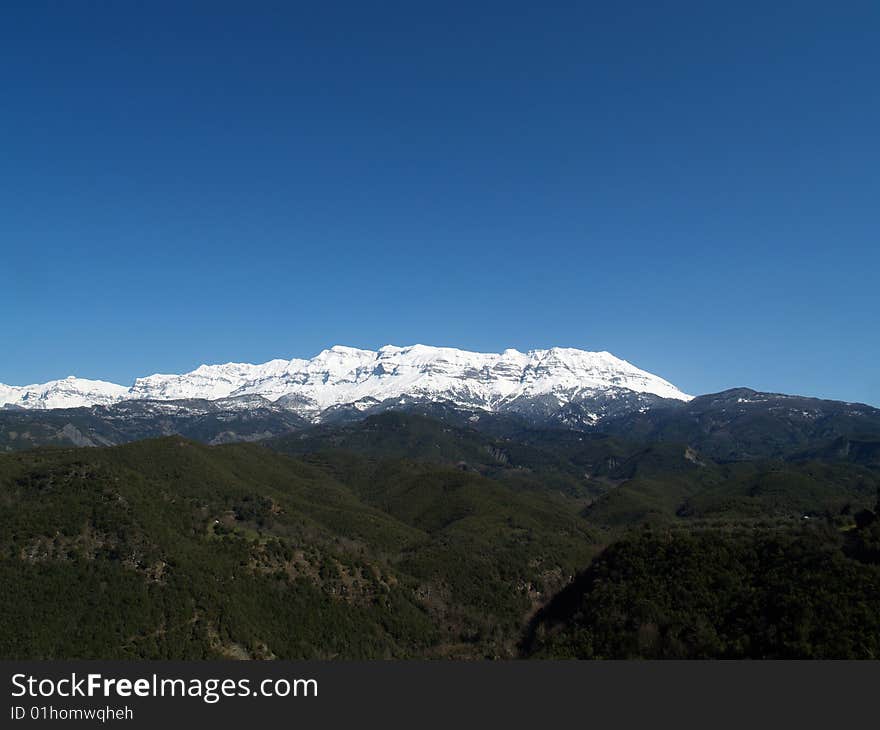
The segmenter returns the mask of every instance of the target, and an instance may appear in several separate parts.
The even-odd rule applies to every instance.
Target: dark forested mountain
[[[601,425],[602,431],[649,442],[668,441],[687,443],[712,458],[724,460],[741,460],[765,457],[787,457],[807,449],[821,447],[838,438],[880,437],[880,410],[866,405],[760,392],[741,388],[695,398],[688,403],[670,407],[661,407],[610,419]]]
[[[856,438],[840,437],[829,443],[800,452],[793,456],[792,460],[818,460],[836,462],[847,462],[876,468],[880,467],[880,438]]]
[[[830,454],[829,448],[845,460],[865,459],[874,442],[880,441],[880,409],[863,405],[735,389],[686,401],[664,399],[627,405],[622,400],[607,408],[607,416],[595,423],[577,409],[584,407],[574,399],[556,409],[551,418],[522,412],[494,412],[443,402],[412,401],[375,404],[367,408],[340,406],[326,410],[316,427],[288,407],[284,399],[273,403],[257,395],[212,400],[149,401],[126,400],[107,406],[49,410],[0,409],[0,452],[46,445],[77,446],[115,445],[145,438],[176,434],[211,444],[265,439],[310,429],[303,443],[317,443],[328,434],[335,433],[344,440],[347,426],[388,413],[419,415],[492,437],[526,443],[540,442],[554,450],[568,442],[601,434],[644,445],[669,442],[685,445],[715,461],[741,461],[768,458],[806,458],[815,453]],[[840,456],[846,448],[851,443],[851,456]],[[288,447],[301,452],[291,439]]]
[[[212,400],[157,401],[131,400],[110,405],[85,408],[30,410],[12,408],[0,409],[0,452],[32,448],[39,446],[102,446],[122,444],[141,439],[170,435],[180,435],[210,444],[260,440],[306,426],[307,422],[297,415],[258,396]]]

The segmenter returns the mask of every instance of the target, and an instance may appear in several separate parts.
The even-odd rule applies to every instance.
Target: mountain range
[[[158,401],[242,399],[242,405],[262,405],[267,401],[312,421],[322,421],[322,415],[343,407],[363,411],[379,406],[417,402],[445,402],[486,411],[520,413],[555,412],[570,405],[581,406],[581,419],[595,422],[607,414],[665,400],[687,401],[691,398],[667,381],[606,352],[591,352],[564,347],[525,352],[509,349],[497,355],[421,345],[398,347],[388,345],[376,351],[337,346],[323,351],[311,359],[273,360],[263,364],[231,363],[219,365],[204,365],[186,374],[156,374],[136,379],[130,387],[102,381],[74,377],[28,386],[0,385],[0,406],[30,409],[48,409],[105,406],[130,400],[154,400]]]
[[[317,425],[346,424],[388,411],[405,411],[503,436],[529,428],[599,431],[645,442],[670,441],[687,443],[718,460],[795,455],[800,450],[848,447],[849,440],[880,434],[880,410],[868,406],[735,388],[721,393],[692,397],[665,380],[608,353],[562,348],[490,354],[416,345],[404,348],[387,346],[375,351],[335,346],[310,359],[275,360],[259,365],[243,364],[205,365],[182,375],[159,374],[137,379],[130,387],[72,377],[39,385],[21,387],[0,385],[0,450],[20,450],[44,445],[105,446],[162,436],[179,435],[209,444],[262,440]],[[843,445],[830,445],[836,439],[843,439]]]

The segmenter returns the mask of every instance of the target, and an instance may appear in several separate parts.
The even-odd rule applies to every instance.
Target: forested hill
[[[0,458],[0,573],[4,587],[0,601],[0,656],[5,658],[396,657],[431,656],[476,657],[512,656],[520,628],[541,597],[559,589],[597,551],[598,537],[564,498],[541,495],[458,469],[407,462],[365,463],[362,471],[348,458],[339,470],[305,463],[251,444],[208,447],[175,437],[111,448],[25,452]],[[370,475],[370,479],[339,479],[342,472]]]
[[[610,547],[538,613],[527,629],[522,645],[523,655],[532,658],[608,658],[685,659],[689,658],[760,659],[878,659],[880,653],[880,525],[873,511],[860,514],[859,525],[842,533],[823,523],[794,531],[765,530],[699,531],[639,531]]]
[[[880,481],[873,438],[840,437],[785,457],[724,461],[687,443],[509,424],[511,429],[486,431],[410,413],[390,412],[358,421],[301,430],[259,443],[209,446],[175,436],[103,448],[51,448],[0,454],[0,656],[7,658],[377,658],[390,657],[509,658],[520,656],[870,656],[877,643],[876,529],[873,515]]]

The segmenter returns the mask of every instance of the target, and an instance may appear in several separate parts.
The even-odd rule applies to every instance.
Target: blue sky
[[[74,374],[126,383],[141,374],[189,370],[202,363],[309,356],[334,343],[366,347],[419,342],[490,351],[563,345],[610,351],[697,394],[739,385],[880,404],[880,182],[879,5],[875,2],[516,3],[462,3],[5,2],[0,39],[0,320],[0,383],[23,384]]]

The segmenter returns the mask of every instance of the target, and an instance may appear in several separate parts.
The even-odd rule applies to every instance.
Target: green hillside
[[[175,436],[110,447],[23,450],[0,457],[0,658],[384,658],[388,657],[511,658],[518,656],[869,656],[879,640],[873,610],[880,543],[873,511],[880,482],[874,440],[839,438],[783,458],[719,461],[690,444],[519,426],[508,434],[491,433],[398,411],[351,423],[303,429],[268,441],[207,446]],[[839,629],[837,642],[816,628],[820,620]],[[866,633],[861,645],[852,638],[856,630]]]
[[[413,463],[384,469],[377,487],[355,478],[348,485],[336,478],[344,469],[307,464],[254,445],[207,447],[175,437],[111,448],[28,452],[0,457],[0,539],[4,592],[0,604],[0,657],[148,657],[271,656],[275,657],[510,656],[520,626],[539,595],[556,590],[595,552],[595,537],[566,501],[540,499],[479,475]]]
[[[681,659],[688,658],[765,659],[770,658],[875,659],[880,657],[880,571],[877,521],[844,534],[822,526],[791,530],[703,531],[640,531],[613,545],[540,611],[529,625],[522,644],[523,655],[532,658],[614,658]]]

